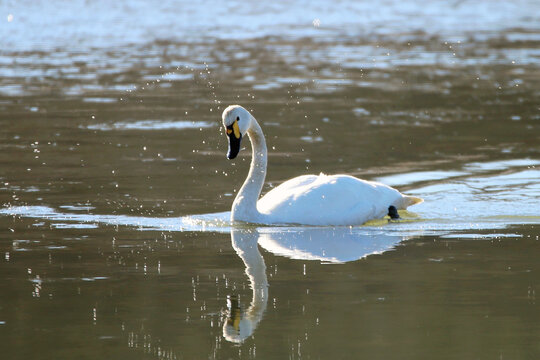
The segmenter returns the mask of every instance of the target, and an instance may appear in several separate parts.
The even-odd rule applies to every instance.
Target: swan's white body
[[[329,176],[321,174],[317,175],[305,175],[294,178],[273,189],[257,202],[257,209],[261,213],[263,222],[304,224],[315,225],[349,225],[362,224],[370,220],[384,217],[388,212],[388,206],[393,205],[397,208],[406,208],[407,204],[403,204],[403,200],[407,200],[399,191],[383,184],[363,180],[347,175],[333,175]]]
[[[267,147],[262,130],[253,116],[241,106],[233,105],[223,111],[223,122],[228,131],[230,141],[234,141],[233,126],[236,134],[247,134],[251,140],[253,153],[249,174],[233,202],[231,213],[231,221],[240,221],[264,224],[344,225],[360,225],[370,220],[381,218],[387,214],[390,206],[394,206],[398,209],[405,209],[411,205],[422,202],[422,199],[402,194],[397,190],[380,183],[362,180],[348,175],[305,175],[288,180],[269,192],[259,200],[260,193],[265,180],[267,163]],[[236,152],[229,150],[230,158],[234,158],[238,151],[238,144]],[[239,145],[241,135],[236,139]]]

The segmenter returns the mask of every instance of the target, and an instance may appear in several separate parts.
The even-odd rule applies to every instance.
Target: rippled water
[[[385,2],[272,2],[187,3],[174,1],[113,3],[95,0],[66,2],[7,1],[0,10],[0,161],[3,170],[0,174],[0,348],[8,359],[139,358],[177,359],[222,358],[296,359],[365,357],[375,359],[534,359],[540,357],[538,314],[535,292],[539,286],[540,186],[540,5],[537,1]],[[246,106],[263,125],[270,153],[265,193],[286,179],[307,173],[344,173],[382,182],[426,200],[395,221],[384,219],[353,227],[276,227],[230,226],[229,208],[247,173],[250,159],[249,145],[233,163],[225,159],[227,143],[219,122],[222,109],[233,102]]]

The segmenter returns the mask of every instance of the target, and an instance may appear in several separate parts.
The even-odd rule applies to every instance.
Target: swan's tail
[[[421,198],[412,196],[404,195],[403,194],[402,202],[402,206],[399,208],[404,209],[405,209],[408,207],[413,205],[422,203],[424,200]]]

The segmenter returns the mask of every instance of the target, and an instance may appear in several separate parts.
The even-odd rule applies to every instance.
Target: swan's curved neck
[[[258,222],[262,216],[257,209],[257,202],[259,197],[265,180],[267,165],[267,149],[264,135],[260,126],[256,120],[252,117],[251,126],[247,133],[251,142],[252,148],[252,158],[249,172],[245,181],[234,200],[231,212],[231,220],[235,221]]]

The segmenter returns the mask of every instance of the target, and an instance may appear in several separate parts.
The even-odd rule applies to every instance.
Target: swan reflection
[[[378,233],[368,232],[360,228],[329,228],[289,228],[285,230],[278,228],[260,228],[258,242],[262,248],[274,254],[298,260],[318,260],[324,263],[343,263],[357,260],[373,254],[380,254],[391,249],[405,238],[401,236],[389,235],[385,233]]]
[[[243,311],[236,297],[229,297],[227,317],[223,325],[223,335],[226,340],[239,343],[251,336],[262,318],[267,306],[268,294],[268,282],[266,274],[266,268],[264,260],[260,253],[257,245],[258,235],[257,230],[247,230],[231,229],[231,241],[234,249],[245,265],[245,272],[249,279],[251,288],[253,293],[251,303],[248,309]]]
[[[268,282],[265,263],[257,245],[273,254],[299,260],[316,260],[326,263],[343,263],[364,258],[373,254],[380,254],[391,249],[406,238],[402,237],[380,233],[368,232],[359,228],[273,228],[242,229],[232,228],[231,233],[232,246],[245,265],[245,272],[248,277],[252,291],[252,298],[249,307],[244,311],[237,297],[231,295],[228,299],[228,308],[223,326],[223,335],[226,340],[237,343],[241,343],[253,334],[262,318],[267,307],[268,297]]]

